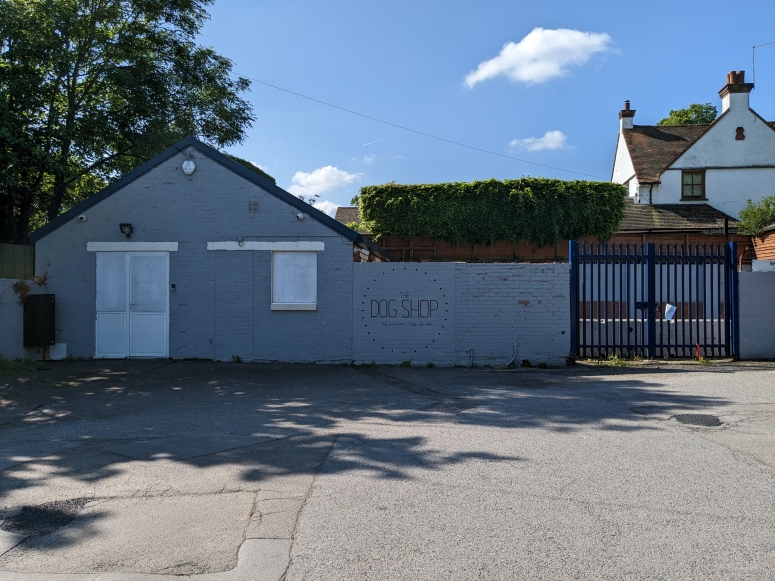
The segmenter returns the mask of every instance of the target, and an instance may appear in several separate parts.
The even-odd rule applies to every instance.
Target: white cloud
[[[567,136],[561,131],[557,130],[548,131],[541,137],[534,137],[519,139],[514,139],[508,144],[513,148],[525,148],[531,151],[548,150],[554,150],[568,148],[567,141]]]
[[[376,159],[376,155],[372,154],[373,155],[364,156],[362,161],[365,163],[369,164],[373,163]]]
[[[594,53],[609,51],[610,35],[603,33],[594,33],[568,29],[550,30],[536,27],[518,43],[510,42],[506,43],[498,56],[479,64],[476,70],[469,73],[465,79],[465,84],[470,88],[480,82],[503,74],[514,81],[520,81],[528,84],[545,82],[555,77],[568,75],[568,66],[585,64]]]
[[[321,201],[314,204],[314,207],[318,209],[332,217],[335,217],[336,211],[339,207],[339,205],[329,201],[325,200],[326,201]]]
[[[289,192],[297,196],[314,196],[325,192],[351,183],[360,177],[359,174],[352,174],[332,166],[326,166],[308,173],[299,171],[295,173],[292,179],[292,184],[288,189]]]

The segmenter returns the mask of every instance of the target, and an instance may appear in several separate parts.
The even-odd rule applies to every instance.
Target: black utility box
[[[24,306],[23,315],[23,344],[25,348],[34,347],[47,347],[55,344],[55,294],[36,294],[27,296]]]

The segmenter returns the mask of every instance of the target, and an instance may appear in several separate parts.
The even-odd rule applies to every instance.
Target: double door
[[[169,352],[168,329],[169,297],[168,288],[169,256],[167,252],[96,252],[96,341],[95,356],[99,358],[148,357],[168,357]]]

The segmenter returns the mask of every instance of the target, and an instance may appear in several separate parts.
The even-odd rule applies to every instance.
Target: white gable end
[[[620,130],[619,134],[611,182],[623,184],[635,176],[635,172],[633,163],[625,141],[623,133]]]
[[[730,109],[670,166],[670,169],[695,169],[757,167],[775,167],[775,131],[760,118],[749,109],[740,110]],[[738,128],[742,128],[743,139],[736,139]]]

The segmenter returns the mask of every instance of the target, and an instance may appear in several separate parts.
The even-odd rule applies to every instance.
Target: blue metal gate
[[[571,340],[573,353],[578,356],[595,357],[618,355],[622,357],[691,357],[738,356],[738,296],[736,243],[707,246],[634,245],[582,244],[570,241],[571,280]]]

